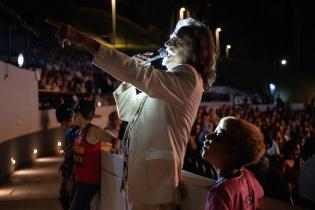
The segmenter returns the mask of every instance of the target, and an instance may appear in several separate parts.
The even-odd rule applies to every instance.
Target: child
[[[66,130],[67,128],[65,141],[63,151],[64,149],[64,160],[62,164],[59,169],[60,173],[63,176],[59,192],[59,200],[62,206],[63,210],[68,210],[72,201],[72,197],[74,193],[74,182],[72,174],[73,164],[73,152],[72,152],[74,140],[79,131],[79,127],[74,125],[73,119],[74,111],[72,106],[68,104],[61,104],[56,110],[56,115],[57,121],[61,124],[62,128],[63,126]]]
[[[244,168],[244,166],[257,161],[264,154],[265,148],[263,137],[263,135],[258,127],[244,120],[233,117],[224,117],[220,122],[213,134],[207,136],[203,148],[202,157],[216,166],[219,177],[215,185],[210,188],[206,205],[206,210],[225,210],[230,209],[237,210],[241,209],[246,210],[258,209],[258,201],[263,195],[263,190],[262,188],[251,172]]]

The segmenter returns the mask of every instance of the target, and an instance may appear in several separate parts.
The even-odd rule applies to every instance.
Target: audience
[[[112,77],[102,71],[97,71],[95,66],[91,64],[89,56],[83,53],[77,52],[72,52],[72,54],[52,51],[47,54],[43,53],[43,64],[41,64],[40,78],[38,84],[39,89],[52,91],[63,92],[73,92],[77,94],[94,93],[98,93],[102,95],[108,94],[112,92],[117,85],[118,81]]]
[[[210,109],[207,107],[200,107],[195,123],[191,132],[191,136],[186,155],[184,169],[211,178],[216,179],[216,174],[206,173],[205,171],[213,171],[213,166],[210,164],[207,169],[201,170],[195,165],[200,166],[201,150],[201,143],[205,140],[204,136],[212,133],[214,128],[219,125],[219,120],[227,116],[233,116],[250,122],[259,127],[264,135],[264,140],[266,151],[258,163],[245,167],[251,170],[262,186],[265,192],[265,196],[267,196],[289,202],[300,204],[302,199],[310,199],[309,193],[304,198],[299,195],[299,189],[301,178],[299,179],[303,166],[303,162],[309,159],[309,163],[312,159],[312,153],[309,145],[314,145],[315,127],[315,116],[312,109],[293,110],[283,103],[279,103],[276,107],[267,109],[266,111],[261,111],[254,106],[242,105],[244,106],[230,106],[224,105],[216,109]],[[315,184],[313,179],[307,179],[308,184],[303,183],[304,191],[306,186],[312,186]],[[308,170],[312,167],[307,166]],[[201,165],[205,165],[203,161]]]
[[[73,173],[73,143],[75,138],[78,134],[80,132],[79,127],[74,125],[73,119],[74,115],[74,111],[72,106],[68,104],[61,104],[56,110],[56,116],[57,120],[66,130],[66,136],[63,149],[64,153],[64,160],[62,164],[59,168],[59,172],[62,176],[62,180],[59,192],[59,201],[63,209],[64,210],[68,210],[72,201],[75,189],[75,183]]]
[[[305,162],[300,171],[299,182],[299,194],[301,201],[300,203],[312,208],[313,209],[315,209],[315,184],[314,180],[315,174],[315,140],[313,137],[308,143],[307,148],[309,149],[305,152],[307,153],[306,157]]]

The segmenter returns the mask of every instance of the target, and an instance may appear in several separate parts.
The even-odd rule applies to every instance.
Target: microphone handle
[[[151,62],[162,58],[162,56],[160,55],[159,55],[149,58],[145,61],[141,62],[142,65],[147,64]]]

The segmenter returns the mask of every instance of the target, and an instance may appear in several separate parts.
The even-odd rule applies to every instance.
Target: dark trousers
[[[68,183],[70,181],[71,177],[67,177],[63,176],[62,181],[60,186],[59,195],[59,201],[61,205],[63,210],[69,210],[73,195],[73,190],[69,190]]]
[[[90,203],[94,196],[98,193],[100,189],[100,185],[91,184],[81,183],[76,183],[75,193],[71,204],[70,210],[90,210]]]

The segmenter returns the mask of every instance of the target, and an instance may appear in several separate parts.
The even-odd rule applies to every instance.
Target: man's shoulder
[[[172,72],[175,74],[180,77],[181,77],[181,80],[187,84],[187,82],[192,84],[193,89],[194,88],[196,84],[200,84],[201,87],[202,85],[202,80],[201,76],[194,67],[188,64],[183,64],[176,66],[170,70],[168,70]],[[202,88],[203,90],[203,87]]]
[[[192,66],[188,64],[181,64],[179,65],[178,65],[168,70],[168,71],[175,72],[197,72],[195,68]]]

